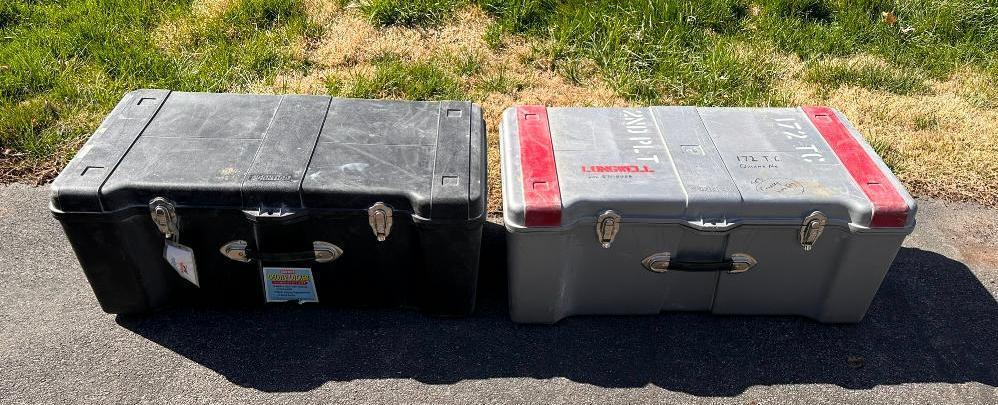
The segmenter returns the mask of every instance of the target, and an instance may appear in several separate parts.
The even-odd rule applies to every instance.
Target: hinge
[[[823,232],[828,220],[826,215],[819,211],[814,211],[803,220],[799,233],[800,243],[804,251],[808,251],[812,250],[813,246]]]
[[[157,197],[149,202],[150,215],[153,221],[161,233],[169,240],[177,241],[179,237],[179,220],[175,210],[175,205],[170,201],[162,197]]]
[[[379,242],[386,240],[390,233],[392,226],[393,220],[392,218],[393,212],[392,208],[381,202],[377,202],[368,209],[369,218],[369,222],[373,232]]]
[[[620,215],[611,210],[606,210],[597,217],[596,224],[596,231],[599,242],[603,248],[609,248],[620,228]]]

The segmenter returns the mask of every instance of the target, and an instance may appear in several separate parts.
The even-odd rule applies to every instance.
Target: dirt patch
[[[993,244],[986,244],[972,242],[961,244],[958,249],[965,264],[977,268],[993,269],[998,268],[998,253]]]
[[[947,245],[953,249],[963,263],[976,269],[998,269],[998,242],[998,235],[993,231],[998,224],[998,217],[994,216],[994,210],[990,210],[972,203],[963,204],[957,203],[936,203],[932,202],[927,208],[937,215],[929,220],[929,229],[939,231],[928,235],[936,240]]]
[[[63,145],[57,152],[46,158],[34,158],[14,153],[10,150],[0,151],[0,184],[5,184],[17,182],[38,186],[46,184],[52,181],[66,165],[74,154],[86,142],[87,136]]]

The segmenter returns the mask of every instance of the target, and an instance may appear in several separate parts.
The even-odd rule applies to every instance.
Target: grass
[[[96,127],[103,115],[112,108],[124,92],[140,87],[159,87],[179,90],[228,91],[242,83],[271,75],[282,69],[305,69],[308,65],[291,50],[297,41],[320,35],[319,27],[305,19],[301,0],[239,0],[215,16],[195,13],[191,1],[69,0],[46,2],[8,0],[0,9],[0,23],[3,39],[0,46],[0,145],[7,155],[59,165],[66,160],[66,145],[76,144]],[[168,32],[170,42],[158,37],[163,26],[184,32]]]
[[[385,54],[377,57],[374,61],[374,74],[354,76],[350,87],[343,87],[343,81],[335,77],[327,79],[327,89],[331,95],[359,98],[383,98],[421,100],[466,99],[467,95],[453,76],[433,63],[425,62],[408,62],[395,54]]]
[[[827,89],[832,89],[847,85],[857,86],[903,95],[924,93],[929,89],[925,82],[925,76],[911,69],[897,68],[885,64],[866,61],[859,59],[846,61],[812,61],[807,63],[804,78]]]
[[[516,102],[573,105],[679,104],[733,106],[831,105],[844,111],[915,194],[998,204],[998,98],[998,4],[985,0],[713,0],[696,4],[674,0],[341,0],[332,4],[319,0],[167,0],[156,2],[113,0],[7,0],[0,7],[0,181],[50,178],[126,91],[144,86],[193,91],[282,92],[320,93],[352,97],[410,99],[472,99],[483,104],[489,126],[491,209],[496,210],[499,202],[496,127],[501,109]]]
[[[743,44],[761,44],[808,62],[815,71],[809,74],[815,79],[829,78],[833,85],[848,82],[901,93],[919,90],[919,78],[944,78],[957,67],[970,64],[993,69],[998,42],[998,4],[972,1],[922,2],[787,0],[756,1],[724,0],[705,2],[695,7],[681,1],[594,1],[563,1],[556,5],[541,1],[484,1],[484,8],[497,17],[493,30],[549,38],[555,60],[590,59],[596,61],[601,72],[619,93],[638,103],[674,102],[688,104],[733,105],[760,105],[783,104],[781,98],[772,96],[772,82],[777,78],[766,59],[738,57],[736,49]],[[868,53],[884,60],[889,68],[835,66],[831,72],[816,72],[824,66],[815,60]]]
[[[438,24],[446,17],[450,15],[453,10],[465,2],[458,0],[361,0],[356,4],[370,20],[374,24],[381,26],[387,26],[398,25],[411,27]]]

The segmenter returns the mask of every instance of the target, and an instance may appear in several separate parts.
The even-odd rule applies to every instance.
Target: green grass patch
[[[151,87],[190,91],[227,91],[287,69],[307,69],[307,63],[290,50],[320,34],[319,28],[305,17],[302,0],[238,0],[220,16],[193,15],[190,0],[135,1],[127,0],[65,0],[52,2],[8,0],[0,9],[0,28],[5,39],[0,40],[0,149],[11,149],[35,158],[50,156],[69,141],[83,137],[97,126],[97,120],[111,109],[124,93],[137,88]],[[185,33],[173,47],[162,47],[154,35],[167,22]]]
[[[507,73],[506,69],[500,68],[496,71],[491,73],[482,74],[480,82],[476,85],[476,89],[484,93],[493,93],[510,94],[524,89],[524,84]]]
[[[19,22],[21,17],[22,6],[19,0],[5,0],[0,6],[0,30],[8,26],[13,25]]]
[[[471,53],[465,53],[458,56],[451,56],[451,62],[456,68],[456,72],[463,77],[469,77],[478,73],[482,70],[482,62],[479,57]]]
[[[513,33],[524,34],[541,34],[546,27],[555,5],[554,0],[478,0],[477,4],[490,14],[497,17],[497,23],[490,28],[486,38],[490,45],[497,46],[503,34]]]
[[[353,83],[347,86],[341,78],[334,77],[326,79],[327,89],[330,94],[347,97],[364,98],[379,98],[421,100],[448,100],[467,99],[467,95],[453,74],[440,68],[438,64],[425,61],[409,62],[394,54],[386,54],[374,59],[375,73],[368,75],[356,75],[349,80]]]
[[[426,26],[438,24],[451,15],[455,9],[465,4],[466,0],[361,0],[357,4],[362,12],[366,15],[373,24],[380,26],[391,26],[395,25],[412,27],[417,26]]]
[[[782,102],[771,92],[774,78],[765,54],[791,53],[810,63],[820,60],[863,54],[875,55],[887,62],[891,69],[868,67],[838,67],[829,72],[808,71],[813,79],[828,78],[837,83],[851,84],[904,94],[922,91],[924,79],[944,79],[957,68],[969,64],[992,70],[998,53],[998,3],[979,0],[932,1],[844,0],[715,0],[693,4],[676,0],[647,1],[643,0],[571,0],[555,2],[548,0],[477,0],[477,4],[497,19],[485,34],[486,43],[500,47],[504,33],[532,36],[552,43],[552,66],[587,59],[595,62],[600,73],[619,94],[637,102],[652,103],[665,101],[719,105],[763,105]],[[736,44],[750,44],[762,50],[753,61],[738,55]],[[558,70],[572,74],[571,67]]]
[[[899,68],[874,63],[862,62],[845,62],[813,61],[808,63],[805,71],[804,78],[825,88],[835,88],[844,85],[851,85],[903,95],[925,93],[928,89],[923,75],[916,70]]]
[[[486,9],[499,14],[499,24],[509,21],[521,21],[511,27],[523,26],[527,35],[545,35],[550,43],[545,57],[555,66],[569,65],[564,71],[571,71],[574,60],[592,60],[598,70],[616,92],[635,102],[653,104],[669,100],[682,103],[721,105],[763,105],[773,102],[769,90],[773,76],[766,61],[748,60],[736,54],[735,43],[724,34],[737,31],[745,11],[744,5],[737,1],[716,1],[693,7],[681,2],[597,1],[569,2],[552,6],[544,2],[534,3],[539,10],[523,10],[518,7],[507,8],[491,7]]]
[[[934,114],[927,114],[916,117],[914,124],[917,129],[922,130],[933,130],[939,127],[938,117]]]

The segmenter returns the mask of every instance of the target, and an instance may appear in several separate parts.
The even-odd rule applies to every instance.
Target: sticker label
[[[179,275],[199,288],[198,275],[193,250],[189,247],[166,239],[163,257],[175,270]]]
[[[308,268],[264,267],[263,274],[266,299],[267,302],[275,302],[298,301],[299,303],[312,302],[318,302],[317,294],[312,270]]]

